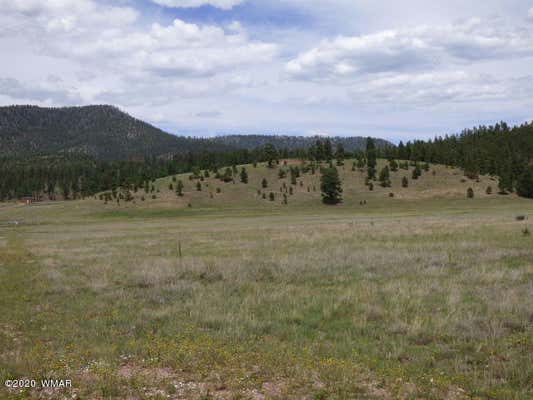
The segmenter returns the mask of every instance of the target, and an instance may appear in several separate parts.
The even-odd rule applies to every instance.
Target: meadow
[[[344,186],[344,203],[335,207],[321,204],[319,173],[300,176],[286,205],[282,204],[283,185],[290,187],[290,178],[278,179],[278,168],[248,165],[249,183],[224,183],[211,176],[203,180],[201,192],[187,175],[176,177],[185,184],[184,197],[175,196],[172,176],[154,182],[155,193],[135,192],[135,202],[107,202],[96,199],[26,205],[10,203],[0,204],[0,379],[72,378],[73,389],[0,388],[0,398],[12,399],[432,399],[533,399],[533,236],[528,234],[528,216],[533,215],[533,202],[513,195],[498,195],[495,178],[466,179],[459,170],[434,165],[417,180],[411,180],[411,170],[392,173],[392,187],[369,190],[364,184],[364,172],[351,170],[351,160],[340,171]],[[401,188],[402,176],[409,177],[409,188]],[[468,187],[474,189],[474,199],[465,196]],[[260,185],[263,177],[269,182],[266,190]],[[270,192],[276,193],[274,202],[267,199]]]

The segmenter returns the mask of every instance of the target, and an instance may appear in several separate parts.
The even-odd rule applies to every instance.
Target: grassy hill
[[[296,185],[290,185],[290,175],[283,179],[279,179],[278,173],[281,168],[287,170],[292,166],[300,166],[302,162],[295,160],[284,160],[274,169],[267,168],[266,164],[258,164],[256,168],[251,165],[244,165],[249,176],[248,184],[241,183],[237,172],[235,184],[231,182],[225,183],[215,178],[213,173],[201,182],[202,191],[197,190],[197,179],[189,180],[191,174],[176,175],[176,180],[181,180],[184,185],[184,197],[178,198],[175,193],[176,182],[170,177],[159,179],[153,184],[157,192],[146,193],[142,190],[134,194],[135,204],[122,203],[122,207],[140,207],[143,202],[145,207],[187,207],[190,203],[192,207],[221,209],[234,208],[257,208],[267,210],[273,210],[283,207],[293,209],[302,208],[325,207],[321,203],[320,172],[301,174]],[[380,205],[384,206],[426,199],[465,199],[468,187],[472,187],[476,198],[488,199],[497,198],[497,179],[483,175],[477,181],[466,178],[461,170],[432,164],[428,172],[424,171],[421,177],[416,180],[412,179],[413,165],[407,170],[400,169],[396,172],[391,172],[391,187],[383,188],[376,181],[371,192],[365,184],[366,170],[352,170],[353,160],[346,160],[345,165],[338,168],[343,185],[343,204],[336,206],[342,209],[360,205],[360,201],[366,201],[366,206]],[[409,181],[409,188],[403,188],[401,182],[404,175]],[[378,160],[378,171],[387,164],[386,160]],[[283,192],[288,195],[288,205],[282,205]],[[268,188],[262,189],[263,177],[268,181]],[[275,202],[269,201],[270,192],[275,193]],[[486,195],[486,188],[492,186],[492,195]],[[293,186],[293,196],[288,193]],[[237,166],[238,173],[244,166]],[[263,199],[263,192],[268,199]],[[173,189],[168,189],[172,183]],[[392,199],[390,193],[395,194]]]
[[[304,174],[286,205],[281,205],[280,188],[289,183],[264,165],[248,166],[249,183],[223,183],[211,177],[204,180],[201,193],[187,175],[177,176],[185,183],[185,196],[179,199],[168,187],[172,177],[156,180],[154,194],[135,193],[135,202],[103,202],[97,199],[31,204],[0,203],[0,376],[3,380],[21,377],[69,377],[75,388],[50,390],[0,388],[0,398],[107,398],[234,399],[532,399],[533,339],[531,278],[533,274],[533,236],[526,235],[533,201],[512,195],[485,195],[486,186],[496,184],[490,177],[481,176],[479,182],[465,179],[461,171],[434,165],[416,181],[410,180],[408,189],[401,188],[400,179],[412,171],[392,173],[392,188],[376,187],[371,193],[364,184],[364,174],[347,163],[341,174],[345,188],[343,205],[323,206],[318,189],[319,175]],[[257,195],[263,176],[269,180],[269,191],[277,193],[274,203]],[[466,199],[467,187],[474,188],[474,199]],[[314,184],[318,191],[306,192]]]

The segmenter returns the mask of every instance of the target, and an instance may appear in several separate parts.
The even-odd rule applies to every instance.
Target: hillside
[[[3,155],[53,154],[59,152],[81,152],[103,160],[123,160],[148,156],[162,156],[177,153],[206,151],[223,151],[227,149],[220,144],[201,139],[178,137],[167,133],[143,121],[136,119],[112,106],[94,106],[58,108],[44,108],[33,106],[20,106],[0,107],[0,146]]]
[[[0,107],[0,143],[1,155],[24,156],[39,154],[54,154],[60,152],[83,153],[102,160],[122,160],[137,159],[149,156],[167,156],[179,153],[223,152],[235,149],[255,149],[270,142],[278,148],[291,150],[308,148],[317,138],[260,135],[250,136],[225,136],[208,139],[175,136],[131,116],[112,106],[106,105],[96,105],[81,107],[47,108],[32,106],[18,106]],[[351,138],[333,138],[333,142],[343,144],[347,150],[363,149],[366,139],[357,137]],[[377,139],[377,146],[384,146],[389,143]]]
[[[141,188],[136,192],[131,192],[131,202],[120,200],[118,208],[136,210],[147,208],[185,209],[190,205],[194,209],[217,209],[226,212],[232,209],[258,209],[271,212],[287,208],[295,210],[306,209],[326,208],[321,201],[320,172],[303,172],[301,161],[288,159],[271,169],[264,164],[236,166],[237,172],[233,174],[233,180],[226,182],[216,178],[212,171],[204,171],[200,180],[195,178],[189,173],[157,179],[149,185],[149,192]],[[516,196],[502,196],[497,193],[498,179],[488,176],[480,176],[476,179],[468,179],[460,169],[431,164],[428,171],[422,170],[422,175],[417,179],[412,179],[413,166],[409,166],[407,170],[401,169],[390,174],[391,187],[381,187],[378,181],[374,181],[372,191],[365,183],[366,169],[351,168],[355,160],[346,160],[344,166],[338,167],[343,189],[343,203],[337,208],[348,209],[361,206],[361,202],[365,203],[361,210],[368,210],[377,207],[393,207],[399,204],[405,207],[429,200],[441,201],[466,200],[467,189],[471,187],[474,192],[475,202],[480,200],[499,201],[503,198]],[[295,184],[291,182],[290,169],[299,166],[300,172]],[[183,197],[177,197],[175,191],[178,180],[183,182]],[[117,209],[116,198],[109,198],[106,204],[110,211]],[[240,179],[240,173],[243,167],[247,170],[248,183],[244,184]],[[377,161],[379,171],[389,163],[382,159]],[[408,187],[402,187],[402,180],[405,176],[408,180]],[[287,173],[283,178],[278,177],[281,169]],[[268,183],[265,189],[262,184],[263,178]],[[223,175],[226,168],[221,168],[218,172]],[[118,192],[118,197],[123,199],[125,195]],[[283,204],[285,194],[287,198],[287,205]],[[100,196],[101,201],[105,202],[105,196]],[[269,200],[272,192],[275,200]],[[202,190],[197,190],[199,182]],[[491,188],[488,194],[487,187]]]

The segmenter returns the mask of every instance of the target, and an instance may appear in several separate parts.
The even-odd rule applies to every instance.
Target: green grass
[[[483,176],[480,182],[461,182],[457,171],[435,166],[436,175],[426,174],[407,190],[398,189],[403,171],[393,175],[393,189],[378,188],[370,193],[364,187],[362,174],[347,167],[342,174],[345,184],[345,203],[336,207],[322,206],[319,192],[297,191],[286,206],[256,198],[256,186],[264,176],[279,187],[275,171],[249,167],[250,185],[209,182],[224,188],[220,196],[210,200],[207,190],[197,194],[188,180],[184,200],[164,190],[170,178],[157,181],[161,188],[157,199],[119,206],[92,200],[30,206],[0,204],[0,378],[73,378],[74,390],[39,394],[45,398],[75,395],[79,398],[253,398],[350,399],[354,398],[525,399],[533,397],[533,238],[520,233],[527,221],[516,221],[516,215],[533,215],[533,202],[512,196],[484,195],[483,187],[493,181]],[[1,398],[38,398],[38,391],[15,392],[1,388]],[[466,187],[475,186],[476,198],[466,200]],[[319,179],[305,175],[305,185]],[[392,199],[387,196],[391,190],[398,195]]]

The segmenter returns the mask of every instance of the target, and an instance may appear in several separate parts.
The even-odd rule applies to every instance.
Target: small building
[[[23,197],[22,197],[18,200],[22,203],[28,205],[32,204],[35,200],[34,197],[30,196],[25,196]]]

